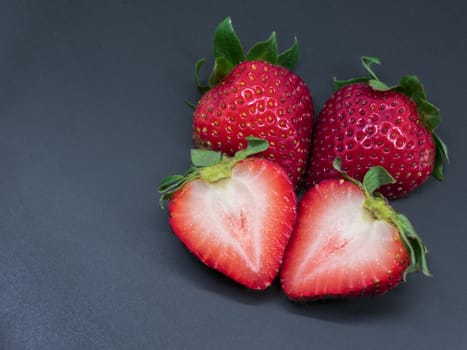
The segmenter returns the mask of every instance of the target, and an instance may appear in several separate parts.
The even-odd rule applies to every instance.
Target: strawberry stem
[[[232,158],[223,161],[211,166],[201,168],[199,171],[200,179],[205,181],[211,183],[217,182],[224,179],[230,178],[232,174],[232,168],[236,162],[234,158]]]
[[[282,66],[292,71],[299,61],[299,47],[296,37],[291,47],[279,54],[276,34],[274,31],[265,41],[261,41],[255,44],[245,53],[239,38],[234,30],[231,19],[232,18],[228,17],[220,22],[214,33],[213,43],[214,65],[213,69],[209,76],[208,84],[202,84],[200,77],[200,72],[206,58],[199,59],[195,65],[195,82],[200,93],[203,94],[211,88],[219,83],[232,71],[235,66],[244,61],[255,61],[259,60]]]
[[[361,59],[362,64],[366,70],[367,70],[370,75],[372,80],[379,80],[374,72],[371,68],[371,65],[374,63],[380,65],[381,63],[380,59],[376,57],[364,56],[362,56]]]
[[[394,209],[390,206],[385,198],[377,197],[372,196],[367,194],[366,199],[364,203],[365,208],[369,210],[375,218],[386,221],[390,221],[390,219],[395,213]]]
[[[246,138],[248,142],[246,149],[238,151],[233,157],[229,157],[219,152],[203,149],[191,149],[191,160],[192,164],[183,175],[172,175],[167,177],[161,181],[158,187],[158,191],[161,195],[159,202],[161,208],[164,208],[164,203],[172,197],[174,193],[183,188],[185,184],[193,180],[198,179],[212,183],[231,177],[233,167],[240,161],[248,157],[264,151],[268,148],[268,141],[258,138],[250,136]]]
[[[357,181],[341,170],[341,158],[336,158],[333,163],[335,169],[347,180],[355,184],[364,192],[365,196],[364,207],[369,210],[374,218],[388,222],[395,226],[398,230],[399,234],[410,254],[411,260],[409,265],[404,273],[404,280],[409,272],[419,271],[425,275],[432,276],[427,266],[426,257],[427,250],[407,217],[404,215],[395,211],[381,194],[375,191],[381,186],[395,182],[395,180],[384,167],[378,166],[370,168],[364,177],[363,182]]]
[[[233,166],[238,162],[252,155],[265,151],[268,147],[268,143],[266,140],[249,136],[251,137],[247,137],[248,144],[246,148],[237,152],[233,158],[228,157],[217,152],[209,150],[192,150],[192,157],[198,158],[197,153],[201,151],[205,156],[202,169],[200,167],[200,178],[205,181],[212,183],[231,177]],[[210,158],[205,158],[207,154]],[[210,161],[208,165],[206,161]]]

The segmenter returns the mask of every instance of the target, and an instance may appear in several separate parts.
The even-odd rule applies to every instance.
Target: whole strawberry
[[[296,190],[305,176],[311,140],[313,121],[313,106],[310,91],[302,79],[291,71],[298,60],[298,44],[296,40],[291,48],[279,54],[275,32],[265,41],[257,43],[245,54],[229,17],[219,24],[214,35],[214,45],[215,65],[209,79],[209,86],[201,86],[199,79],[199,71],[205,59],[196,62],[195,77],[200,91],[204,94],[196,106],[193,116],[193,141],[196,146],[222,152],[231,155],[246,147],[245,137],[254,136],[266,139],[269,143],[269,149],[260,155],[279,164],[285,169]]]
[[[382,165],[396,179],[396,183],[384,186],[379,191],[388,198],[398,198],[408,194],[426,181],[431,174],[440,181],[443,176],[443,158],[447,159],[447,147],[433,131],[440,122],[439,109],[427,101],[422,85],[416,76],[403,76],[398,85],[389,87],[378,79],[370,67],[372,63],[380,64],[379,59],[372,57],[362,57],[362,63],[371,76],[336,82],[337,91],[328,99],[320,113],[315,130],[311,160],[307,175],[307,187],[326,179],[339,178],[339,174],[331,165],[336,157],[342,157],[342,168],[351,176],[361,181],[365,173],[373,166]]]
[[[334,165],[341,178],[324,180],[305,192],[299,204],[296,223],[284,257],[281,273],[281,281],[284,292],[291,299],[300,301],[327,298],[338,298],[382,294],[396,287],[404,280],[409,272],[419,271],[426,275],[430,275],[425,258],[426,248],[406,216],[395,211],[376,190],[382,185],[395,181],[383,167],[377,166],[370,169],[365,176],[362,183],[351,178],[340,169],[340,159],[336,159]]]

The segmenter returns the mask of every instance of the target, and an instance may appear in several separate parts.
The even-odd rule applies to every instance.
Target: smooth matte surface
[[[417,349],[462,349],[467,343],[467,238],[465,226],[467,162],[465,158],[467,53],[467,1],[238,1],[222,4],[217,1],[182,2],[136,1],[13,1],[0,1],[0,349]],[[409,217],[431,251],[428,259],[434,278],[411,275],[407,283],[387,295],[375,298],[296,305],[286,300],[277,283],[264,293],[246,290],[200,264],[179,242],[169,229],[166,212],[158,208],[157,184],[164,176],[182,171],[187,166],[191,139],[191,112],[182,101],[198,99],[192,76],[194,61],[203,56],[211,57],[211,39],[216,24],[229,15],[246,47],[277,30],[280,48],[289,47],[295,35],[301,43],[301,61],[297,71],[311,88],[317,111],[332,91],[332,76],[344,78],[362,74],[359,58],[362,54],[382,57],[381,78],[394,83],[403,73],[417,74],[424,82],[429,98],[442,109],[443,122],[438,131],[449,146],[451,159],[442,184],[432,179],[410,197],[393,204]]]

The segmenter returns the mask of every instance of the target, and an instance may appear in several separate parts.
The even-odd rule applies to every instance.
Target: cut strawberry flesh
[[[225,274],[240,283],[254,289],[263,289],[270,285],[278,272],[285,248],[291,234],[296,215],[296,200],[292,185],[285,172],[276,165],[266,160],[250,158],[239,163],[233,168],[232,177],[215,183],[209,183],[202,180],[195,180],[185,185],[183,189],[174,195],[169,205],[170,223],[173,230],[185,245],[205,264]]]
[[[296,226],[286,253],[281,275],[283,288],[286,294],[293,299],[309,299],[333,296],[348,296],[383,292],[387,288],[400,282],[400,273],[407,265],[407,250],[401,241],[397,229],[390,223],[380,220],[376,220],[364,206],[365,196],[359,187],[349,182],[341,180],[326,180],[316,186],[305,194],[299,206]]]

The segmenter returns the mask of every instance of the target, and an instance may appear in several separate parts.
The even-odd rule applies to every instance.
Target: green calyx
[[[195,82],[201,95],[220,82],[240,63],[244,61],[252,61],[261,60],[273,64],[282,66],[290,70],[294,69],[299,59],[299,47],[296,37],[291,47],[279,54],[276,34],[274,31],[265,41],[261,41],[255,44],[245,53],[239,38],[233,29],[231,18],[227,16],[217,27],[214,34],[213,43],[214,66],[208,80],[208,84],[203,84],[200,79],[200,72],[202,67],[206,60],[205,58],[198,60],[195,65]]]
[[[440,114],[440,110],[433,104],[427,100],[424,88],[417,76],[413,75],[407,75],[402,77],[398,85],[389,86],[379,79],[371,68],[372,64],[381,64],[380,59],[375,57],[362,56],[360,61],[370,76],[364,76],[346,80],[338,80],[334,78],[335,88],[339,89],[345,86],[356,83],[367,83],[374,91],[386,91],[393,90],[401,92],[414,101],[421,119],[432,135],[436,149],[435,162],[432,174],[437,180],[443,180],[443,160],[449,161],[447,146],[435,132],[435,128],[441,123]]]
[[[431,276],[426,260],[427,249],[422,242],[421,239],[406,216],[395,211],[384,197],[379,192],[375,192],[379,187],[397,182],[387,171],[384,167],[376,166],[369,169],[364,178],[362,183],[348,176],[345,172],[341,170],[341,158],[336,158],[333,163],[334,168],[342,175],[344,179],[351,182],[359,187],[363,192],[365,196],[364,206],[371,214],[374,218],[388,222],[394,225],[398,230],[401,238],[410,253],[410,263],[404,273],[404,281],[407,274],[411,272],[421,272],[427,276]]]
[[[165,201],[170,199],[175,192],[179,190],[187,183],[193,180],[198,179],[211,183],[217,182],[231,177],[232,173],[232,168],[240,161],[245,159],[250,156],[257,154],[264,151],[268,148],[268,141],[258,138],[250,136],[246,138],[249,143],[246,148],[237,152],[233,157],[228,157],[220,152],[204,149],[191,149],[191,160],[192,164],[184,174],[168,176],[159,183],[158,191],[161,195],[159,203],[163,209]]]

